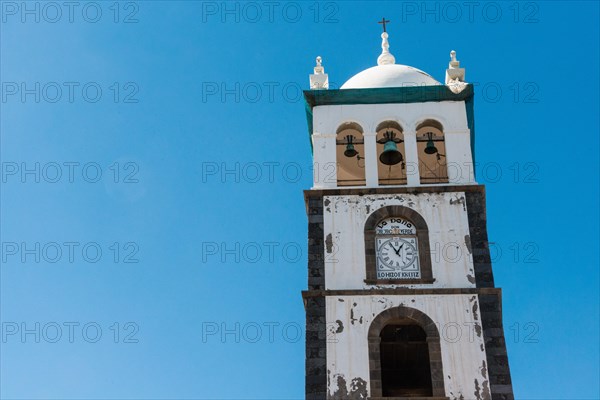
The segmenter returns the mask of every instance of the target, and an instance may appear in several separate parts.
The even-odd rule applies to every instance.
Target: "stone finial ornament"
[[[460,61],[457,60],[456,55],[456,51],[452,50],[450,53],[450,59],[449,66],[446,72],[445,85],[454,93],[460,93],[468,84],[464,82],[465,74],[465,69],[460,67]]]
[[[395,58],[389,51],[389,45],[388,38],[389,36],[387,32],[383,32],[381,35],[382,41],[382,52],[380,56],[378,57],[377,62],[378,65],[384,65],[395,64]]]
[[[451,60],[449,64],[449,68],[457,68],[460,66],[460,62],[456,60],[456,51],[452,50],[450,53]]]
[[[328,83],[328,74],[324,74],[324,68],[322,65],[322,57],[317,55],[316,60],[316,64],[314,68],[314,74],[310,74],[310,89],[315,90],[328,89],[329,84]]]
[[[322,58],[321,56],[317,56],[316,59],[316,65],[314,69],[314,73],[323,73],[324,69],[322,66]]]

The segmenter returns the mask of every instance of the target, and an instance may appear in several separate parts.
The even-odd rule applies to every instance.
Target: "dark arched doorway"
[[[409,397],[440,397],[445,396],[444,380],[439,332],[433,320],[420,310],[402,306],[398,306],[384,311],[377,315],[371,323],[368,334],[370,374],[370,394],[371,398],[390,397],[402,398]]]
[[[382,393],[384,397],[395,397],[432,396],[432,388],[430,364],[426,332],[419,326],[406,319],[405,324],[397,323],[387,325],[381,332],[380,337],[381,341],[380,348],[382,387]]]

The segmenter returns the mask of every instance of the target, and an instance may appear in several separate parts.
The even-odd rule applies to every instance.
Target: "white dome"
[[[397,64],[387,64],[385,65],[379,65],[365,70],[355,75],[342,85],[341,89],[385,88],[394,87],[423,86],[442,85],[428,74],[418,69],[409,66]]]

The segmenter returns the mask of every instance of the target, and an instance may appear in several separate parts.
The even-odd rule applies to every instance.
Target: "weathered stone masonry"
[[[502,320],[501,297],[501,290],[494,293],[479,293],[479,300],[481,308],[482,325],[486,349],[486,354],[491,391],[493,400],[510,400],[514,399]],[[479,190],[466,192],[467,213],[469,221],[470,235],[473,251],[474,264],[476,279],[476,287],[481,288],[495,288],[487,233],[485,190],[483,186],[478,186]]]
[[[306,394],[306,399],[326,399],[326,374],[326,331],[325,296],[319,297],[304,297],[306,313],[306,380],[305,384]],[[324,245],[323,220],[323,197],[307,198],[308,230],[308,285],[309,291],[325,290],[324,256],[325,252]]]

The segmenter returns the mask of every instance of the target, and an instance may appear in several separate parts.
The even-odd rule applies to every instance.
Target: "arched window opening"
[[[366,185],[364,156],[365,156],[363,130],[361,126],[353,122],[348,122],[339,126],[336,133],[336,150],[337,172],[337,186],[362,186]]]
[[[432,385],[429,353],[426,332],[420,327],[409,320],[387,325],[381,332],[380,337],[381,341],[380,346],[382,393],[384,397],[417,397],[432,396]]]
[[[378,160],[378,177],[379,185],[404,185],[407,183],[406,174],[404,136],[402,127],[396,121],[384,121],[377,126],[376,131],[377,150]]]
[[[445,141],[443,127],[438,121],[429,119],[418,125],[416,133],[419,164],[420,183],[424,184],[431,183],[448,183],[448,176]]]

